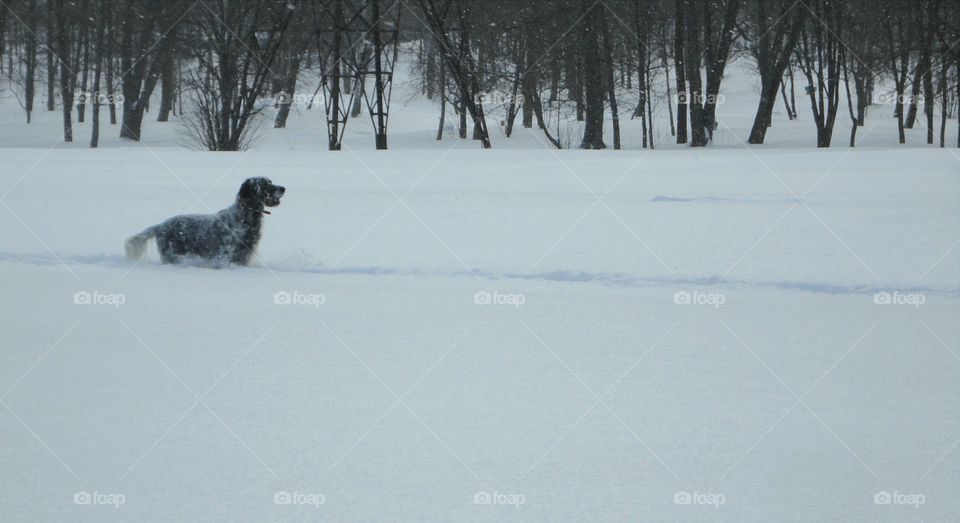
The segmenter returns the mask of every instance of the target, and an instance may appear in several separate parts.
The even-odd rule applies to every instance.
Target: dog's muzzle
[[[285,187],[281,186],[274,186],[270,193],[264,201],[264,205],[271,207],[279,206],[280,200],[285,193]]]

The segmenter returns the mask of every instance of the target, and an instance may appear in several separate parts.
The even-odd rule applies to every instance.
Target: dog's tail
[[[148,240],[156,236],[156,226],[152,226],[139,233],[127,239],[125,243],[125,247],[127,259],[131,261],[136,261],[142,257],[146,249]]]

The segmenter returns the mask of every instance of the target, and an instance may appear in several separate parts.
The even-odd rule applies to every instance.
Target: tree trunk
[[[58,52],[60,60],[60,91],[62,102],[64,142],[73,142],[72,119],[73,98],[74,96],[71,81],[73,75],[68,65],[70,54],[70,42],[68,36],[66,7],[63,0],[53,0],[55,6],[57,33]]]
[[[517,99],[519,92],[522,74],[522,69],[524,65],[523,55],[525,54],[521,44],[518,44],[518,48],[515,53],[515,57],[514,61],[515,67],[514,76],[512,84],[511,95],[507,110],[507,116],[505,132],[506,137],[510,137],[512,133],[515,120],[518,110],[517,103]]]
[[[616,96],[616,86],[614,80],[613,48],[609,28],[604,11],[602,8],[600,11],[604,49],[608,97],[612,117],[614,149],[618,151],[621,147],[619,117]]]
[[[928,67],[925,61],[921,56],[916,66],[912,79],[911,92],[910,99],[904,125],[905,129],[912,129],[915,124],[918,108],[917,101],[919,97],[921,86],[921,79],[924,69]]]
[[[854,106],[852,101],[850,88],[848,64],[847,63],[846,56],[843,57],[843,66],[844,82],[848,108],[849,113],[851,120],[851,132],[849,142],[849,147],[855,148],[857,130],[859,126],[857,115],[854,110]],[[858,107],[860,104],[858,99],[858,101]]]
[[[134,4],[127,3],[126,22],[122,28],[121,63],[124,74],[121,80],[123,95],[123,105],[120,138],[135,141],[140,141],[145,110],[159,78],[160,69],[155,56],[164,53],[169,42],[164,35],[158,43],[155,39],[153,28],[156,24],[169,28],[169,13],[165,11],[170,6],[166,4],[146,4],[143,16],[134,9]],[[147,52],[150,56],[144,57]]]
[[[535,99],[533,105],[533,109],[537,120],[538,126],[542,129],[545,136],[557,149],[561,149],[562,145],[559,139],[553,137],[549,132],[548,127],[543,115],[542,106],[542,101],[537,90],[535,93]]]
[[[637,25],[638,43],[638,57],[639,61],[637,70],[638,104],[634,111],[633,116],[639,116],[641,120],[642,139],[641,143],[641,147],[645,149],[649,147],[649,143],[648,128],[645,107],[646,106],[649,81],[646,74],[647,68],[645,63],[647,59],[645,51],[646,46],[644,41],[639,40],[641,34],[644,34]]]
[[[157,122],[167,122],[169,119],[169,115],[173,107],[176,84],[176,75],[174,58],[176,37],[176,28],[170,30],[166,37],[169,39],[166,45],[157,58],[161,62],[160,67],[160,78],[161,96],[160,105],[157,118]]]
[[[780,90],[781,97],[783,101],[783,104],[789,120],[794,120],[794,116],[791,110],[786,92],[786,84],[781,81]]]
[[[897,118],[899,144],[906,144],[905,135],[905,128],[903,104],[905,93],[905,81],[907,73],[907,61],[905,58],[902,62],[899,76],[895,76],[895,87],[897,98],[895,106],[895,114]]]
[[[280,103],[274,124],[274,128],[285,128],[290,109],[294,99],[294,95],[296,91],[297,79],[299,75],[300,64],[302,59],[302,50],[298,48],[292,51],[291,55],[288,59],[286,66],[286,74],[280,87],[286,98],[285,103]]]
[[[772,113],[775,103],[777,88],[780,81],[779,77],[773,78],[769,77],[765,78],[762,77],[760,99],[754,122],[748,139],[748,143],[753,144],[763,144],[765,139],[765,134],[770,125],[772,117]]]
[[[37,56],[36,50],[37,40],[36,33],[37,29],[36,0],[29,0],[27,7],[27,27],[25,56],[26,66],[26,72],[24,82],[26,121],[30,124],[34,105],[36,68]]]
[[[116,125],[117,121],[116,114],[116,105],[117,99],[113,75],[113,43],[114,33],[113,28],[114,22],[112,8],[112,0],[105,0],[105,5],[104,9],[107,17],[105,21],[106,29],[106,42],[105,47],[106,59],[106,69],[105,76],[108,99],[109,119],[111,125]]]
[[[418,0],[434,37],[439,39],[440,47],[445,50],[444,57],[448,71],[458,88],[461,107],[469,112],[479,139],[484,149],[492,148],[482,102],[474,98],[479,92],[479,66],[470,52],[470,36],[467,10],[464,5],[456,4],[460,37],[457,56],[452,53],[453,45],[445,17],[446,9],[441,10],[435,4],[435,0]],[[462,130],[465,138],[465,121]],[[465,114],[461,118],[465,119]]]
[[[667,58],[667,53],[665,45],[662,49],[661,61],[665,71],[665,75],[664,77],[666,89],[666,95],[671,136],[676,136],[676,129],[672,104],[672,94],[670,80],[670,71],[669,62]]]
[[[99,141],[100,119],[100,108],[103,97],[100,92],[101,73],[103,58],[103,42],[108,13],[106,9],[106,2],[101,0],[101,11],[97,22],[95,52],[94,65],[94,71],[92,103],[92,122],[90,148],[97,148]]]
[[[327,81],[329,88],[329,98],[327,102],[328,136],[328,151],[341,151],[340,135],[341,117],[341,58],[343,31],[343,0],[334,0],[334,14],[333,41],[330,59],[332,65],[331,74],[321,81]]]
[[[585,0],[582,4],[585,14],[581,23],[580,42],[584,72],[585,120],[583,139],[580,148],[585,149],[602,149],[606,147],[603,141],[604,109],[603,74],[600,63],[599,34],[602,30],[602,15],[604,7],[594,3],[589,3]]]
[[[358,117],[362,111],[362,101],[365,95],[365,75],[361,72],[355,80],[356,83],[353,96],[354,101],[350,111],[350,117]],[[368,63],[370,56],[370,46],[364,46],[359,63],[364,64]]]
[[[711,22],[706,26],[705,35],[708,40],[706,62],[706,98],[703,102],[704,108],[704,125],[711,141],[717,125],[716,120],[716,106],[718,102],[719,92],[730,50],[736,30],[736,24],[740,0],[727,0],[724,6],[722,26],[718,34],[712,30],[712,18],[709,8],[704,7],[704,19]]]
[[[703,147],[707,145],[707,137],[704,125],[705,124],[703,106],[704,97],[703,93],[700,67],[702,63],[702,26],[699,18],[704,15],[699,9],[700,5],[696,5],[690,0],[684,0],[686,9],[685,16],[686,33],[685,61],[688,86],[688,101],[690,109],[691,147]]]
[[[442,139],[445,122],[446,104],[447,106],[446,79],[445,64],[443,60],[440,60],[438,66],[439,71],[437,76],[438,80],[437,88],[440,99],[440,113],[436,138],[437,141],[441,141]]]
[[[425,59],[425,70],[424,93],[428,100],[433,100],[435,94],[435,90],[437,79],[437,66],[436,53],[434,49],[434,39],[426,38],[421,41],[421,53]],[[365,63],[363,60],[359,63]]]
[[[948,81],[947,82],[949,65],[947,61],[947,56],[941,57],[938,84],[939,92],[941,103],[941,116],[939,138],[939,144],[940,148],[945,148],[945,135],[948,107],[948,98],[949,94]]]
[[[934,144],[934,135],[933,106],[935,98],[933,87],[932,72],[932,65],[928,58],[926,70],[923,75],[923,86],[924,98],[923,102],[924,108],[924,114],[926,118],[926,134],[927,144]]]
[[[653,125],[654,123],[652,109],[652,96],[647,96],[647,123],[649,139],[649,147],[651,150],[655,148],[654,140]],[[649,82],[651,75],[648,64],[647,72],[646,76]]]
[[[89,53],[90,49],[85,22],[81,27],[82,33],[79,46],[82,51],[82,58],[78,57],[78,62],[81,63],[81,83],[80,87],[81,97],[81,101],[77,106],[77,123],[84,123],[85,119],[85,110],[86,106],[90,101],[87,93],[89,64]],[[85,12],[85,3],[80,6],[81,12]]]
[[[858,126],[863,126],[869,97],[866,89],[867,81],[864,73],[859,65],[854,65],[854,85],[857,98],[857,115],[856,117]]]
[[[375,146],[378,151],[387,149],[386,109],[384,97],[384,91],[382,59],[383,49],[380,28],[380,0],[370,0],[372,12],[371,17],[374,21],[373,35],[374,45],[374,68],[375,76],[374,85],[375,93],[374,114],[375,126]]]
[[[755,20],[759,34],[752,49],[761,81],[761,91],[757,112],[748,139],[749,144],[763,144],[766,132],[772,122],[772,114],[776,101],[777,92],[784,73],[788,66],[803,24],[807,7],[789,10],[778,17],[766,12],[768,5],[765,0],[751,0],[756,10]],[[767,27],[774,19],[778,21],[771,26]]]
[[[5,45],[7,38],[6,32],[7,24],[7,19],[9,7],[7,5],[3,5],[3,9],[0,9],[0,56],[1,58],[6,50]],[[8,69],[8,77],[12,78],[13,72],[13,67],[11,62]],[[10,41],[17,42],[15,32]],[[2,60],[0,60],[0,71],[2,71]]]
[[[55,21],[55,6],[53,0],[47,0],[46,5],[47,8],[45,26],[46,24],[46,54],[47,76],[47,102],[46,106],[48,111],[55,111],[55,94],[57,63],[58,61],[57,56],[53,50],[57,48],[58,44],[56,40]]]
[[[689,97],[686,92],[685,65],[684,55],[686,31],[684,17],[683,0],[675,0],[675,25],[673,46],[674,46],[675,75],[676,75],[675,83],[677,87],[677,127],[676,144],[687,144],[687,101]]]

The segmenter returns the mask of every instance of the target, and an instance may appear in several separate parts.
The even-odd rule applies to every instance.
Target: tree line
[[[91,118],[90,147],[98,146],[102,107],[122,139],[140,140],[146,115],[166,123],[174,115],[189,143],[212,151],[248,148],[265,122],[265,108],[276,107],[274,127],[284,127],[293,101],[304,94],[326,114],[328,148],[339,149],[347,122],[366,113],[373,125],[375,147],[386,148],[392,87],[399,52],[411,54],[414,77],[425,97],[440,104],[437,139],[443,139],[447,114],[454,114],[456,136],[491,147],[490,123],[501,126],[508,138],[516,125],[537,129],[552,147],[621,148],[620,118],[641,120],[641,147],[655,147],[654,117],[666,103],[672,141],[694,147],[707,146],[722,123],[716,118],[726,67],[736,59],[749,60],[760,82],[755,115],[747,142],[762,145],[778,104],[789,120],[809,111],[817,147],[831,147],[837,118],[849,119],[851,148],[871,106],[896,120],[898,142],[906,143],[905,130],[921,125],[928,143],[945,146],[947,119],[956,116],[960,77],[960,3],[948,0],[85,0],[1,0],[0,5],[0,73],[30,122],[41,91],[45,90],[45,110],[62,112],[64,141],[74,141],[73,122]],[[581,136],[565,136],[567,120],[580,122]]]

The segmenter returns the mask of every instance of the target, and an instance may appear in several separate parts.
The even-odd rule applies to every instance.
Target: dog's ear
[[[259,184],[256,178],[249,178],[242,184],[237,196],[238,200],[242,200],[255,201],[259,191]]]

